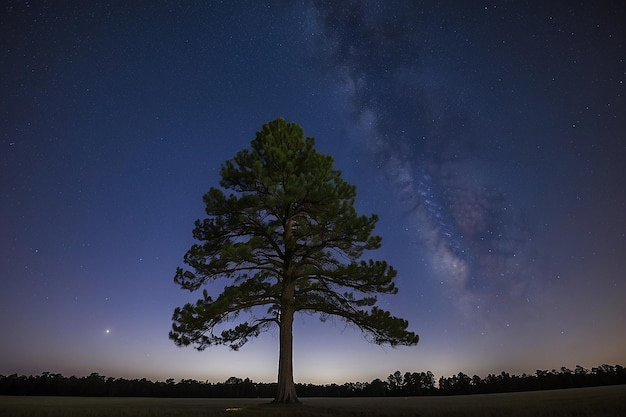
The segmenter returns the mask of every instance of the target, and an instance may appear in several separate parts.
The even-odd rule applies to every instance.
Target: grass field
[[[547,416],[626,416],[626,385],[615,386],[519,393],[442,397],[376,398],[302,398],[303,404],[294,406],[276,406],[267,404],[269,399],[175,399],[153,398],[93,398],[71,397],[30,397],[0,396],[0,417],[102,417],[106,416],[121,417],[204,417],[217,416],[240,417],[285,417],[290,416],[299,417],[330,416],[349,417],[366,416],[389,417],[506,416],[512,417]]]

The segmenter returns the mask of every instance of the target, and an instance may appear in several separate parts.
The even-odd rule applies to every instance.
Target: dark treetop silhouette
[[[393,282],[396,271],[384,261],[359,260],[364,251],[381,247],[381,237],[371,235],[377,221],[377,215],[359,216],[354,207],[356,188],[345,182],[333,167],[333,158],[315,151],[313,138],[306,138],[300,125],[277,119],[265,125],[251,143],[252,149],[244,149],[222,165],[220,187],[233,192],[227,196],[221,189],[212,188],[204,196],[208,218],[196,221],[193,236],[202,243],[194,244],[183,259],[195,272],[177,268],[174,280],[184,289],[195,291],[208,281],[224,278],[232,281],[215,300],[204,289],[202,299],[175,310],[170,338],[179,346],[194,344],[198,351],[212,345],[226,344],[235,350],[273,325],[279,326],[278,388],[274,402],[285,403],[298,402],[293,379],[292,350],[292,325],[295,312],[319,313],[321,320],[333,315],[356,325],[377,344],[412,345],[418,343],[419,336],[407,330],[408,322],[376,307],[376,293],[394,294],[398,291]],[[248,321],[237,320],[241,311],[249,312]],[[228,329],[218,329],[218,324],[236,322]]]

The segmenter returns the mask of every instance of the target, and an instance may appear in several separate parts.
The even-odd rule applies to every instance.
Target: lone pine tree
[[[292,328],[295,312],[318,313],[322,321],[333,315],[357,326],[377,344],[410,345],[418,343],[419,336],[407,330],[408,322],[376,307],[376,293],[394,294],[398,291],[393,282],[397,272],[384,261],[360,260],[364,251],[380,248],[382,238],[371,234],[379,217],[358,215],[354,207],[356,189],[341,178],[341,173],[333,168],[333,158],[315,151],[313,138],[306,138],[300,125],[278,119],[264,125],[251,144],[251,149],[244,149],[222,165],[220,188],[212,188],[203,196],[208,218],[196,221],[193,236],[197,241],[184,256],[184,261],[193,271],[177,268],[174,281],[186,290],[195,291],[208,282],[222,278],[228,281],[221,294],[213,299],[204,288],[202,298],[175,310],[170,338],[179,346],[194,345],[198,351],[220,343],[237,350],[251,338],[276,325],[279,329],[278,387],[274,403],[298,403],[293,378]],[[250,314],[245,320],[239,318],[241,311]]]

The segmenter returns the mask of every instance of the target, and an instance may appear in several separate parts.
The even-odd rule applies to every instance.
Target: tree
[[[333,315],[357,326],[377,344],[412,345],[418,342],[418,335],[407,330],[408,322],[376,307],[376,293],[394,294],[398,291],[393,282],[397,272],[384,261],[361,260],[363,252],[381,247],[381,237],[371,234],[379,217],[358,215],[354,207],[356,188],[342,179],[340,171],[334,169],[332,157],[318,153],[314,148],[314,138],[305,138],[302,127],[278,118],[264,126],[251,143],[251,149],[244,149],[221,166],[221,189],[213,187],[203,197],[208,218],[195,221],[193,237],[201,243],[194,244],[184,256],[184,261],[193,271],[177,268],[174,281],[184,289],[194,291],[206,284],[222,278],[230,282],[216,298],[211,297],[205,287],[200,300],[175,309],[170,337],[179,346],[195,345],[198,350],[222,344],[236,350],[275,324],[279,329],[278,391],[274,401],[280,403],[298,402],[293,379],[292,343],[292,326],[295,312],[318,314],[322,321]],[[240,312],[249,313],[249,320],[239,320]],[[229,328],[219,327],[228,321],[232,324]]]
[[[405,385],[408,381],[404,379],[400,371],[395,371],[394,373],[389,375],[387,379],[387,383],[390,391],[397,395],[401,394]]]

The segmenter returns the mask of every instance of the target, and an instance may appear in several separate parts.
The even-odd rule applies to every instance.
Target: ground
[[[0,417],[18,416],[27,417],[45,416],[50,417],[101,417],[108,416],[131,417],[197,417],[201,416],[264,417],[276,417],[297,416],[304,417],[327,416],[349,417],[366,416],[389,417],[410,417],[495,416],[506,415],[511,417],[540,416],[573,416],[586,417],[626,415],[626,385],[615,386],[532,392],[441,397],[333,398],[301,398],[303,405],[269,405],[270,399],[176,399],[154,398],[94,398],[72,397],[30,397],[0,396]]]

